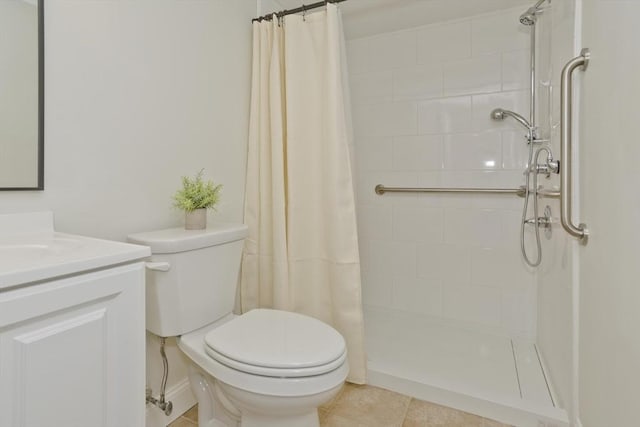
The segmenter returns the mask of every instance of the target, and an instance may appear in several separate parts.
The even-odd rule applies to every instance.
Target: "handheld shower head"
[[[500,108],[496,108],[491,112],[490,117],[494,120],[499,121],[503,120],[507,117],[511,117],[517,121],[528,130],[531,130],[532,128],[531,124],[521,115],[512,111]]]
[[[505,116],[504,115],[504,110],[500,108],[497,108],[493,110],[490,115],[492,119],[497,121],[500,120],[504,120]]]

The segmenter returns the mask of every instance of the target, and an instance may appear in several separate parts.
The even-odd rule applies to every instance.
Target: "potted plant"
[[[177,191],[173,197],[175,207],[185,212],[185,229],[189,230],[206,229],[206,213],[207,209],[214,209],[219,201],[222,185],[217,185],[210,181],[203,181],[204,168],[193,178],[182,176],[182,188]]]

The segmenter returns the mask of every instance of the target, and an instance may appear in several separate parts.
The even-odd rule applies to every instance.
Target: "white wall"
[[[45,192],[0,193],[0,213],[50,209],[55,213],[56,228],[62,231],[123,241],[128,233],[181,225],[183,215],[171,208],[171,196],[180,183],[180,176],[205,168],[207,176],[224,185],[221,206],[211,219],[242,221],[250,80],[251,31],[250,20],[256,12],[255,0],[214,1],[154,0],[126,1],[47,0],[45,11],[46,63]],[[154,340],[150,340],[148,363],[151,376],[149,381],[157,394],[160,362]],[[185,367],[173,346],[170,351],[172,375],[170,385],[184,378]]]
[[[517,21],[522,8],[478,16],[467,19],[349,41],[348,50],[356,141],[358,214],[365,305],[382,307],[443,318],[499,333],[535,339],[535,282],[533,273],[524,266],[519,249],[519,228],[522,200],[511,196],[444,196],[406,194],[377,196],[373,191],[376,184],[391,186],[478,187],[517,187],[523,183],[523,171],[527,157],[524,129],[511,120],[500,123],[489,120],[490,111],[500,106],[528,116],[527,78],[529,31]]]
[[[572,240],[562,228],[558,220],[560,213],[559,200],[549,199],[542,199],[540,203],[540,213],[547,204],[552,208],[552,216],[558,221],[552,226],[552,239],[542,238],[543,261],[538,270],[538,329],[537,344],[548,373],[548,380],[554,392],[555,402],[557,406],[570,410],[572,399],[572,347],[573,313],[572,300],[576,278],[573,271],[574,255]],[[574,0],[553,2],[545,5],[545,12],[539,15],[537,27],[538,63],[537,62],[538,120],[542,139],[551,139],[550,146],[556,159],[560,158],[559,128],[560,114],[560,72],[566,62],[574,56],[574,21],[575,15]],[[559,175],[554,175],[548,180],[539,174],[540,183],[548,188],[559,186]]]
[[[262,16],[271,13],[280,11],[286,9],[283,5],[278,2],[278,0],[257,0],[257,16]]]
[[[580,121],[580,161],[581,205],[578,220],[587,224],[591,232],[588,245],[579,248],[581,285],[580,292],[580,418],[584,427],[638,426],[638,385],[640,381],[640,268],[638,244],[640,240],[640,199],[638,195],[640,147],[638,143],[638,100],[640,96],[640,28],[638,24],[640,5],[639,1],[584,0],[584,47],[590,47],[593,57],[588,69],[583,75],[582,104],[584,114]]]
[[[121,240],[129,233],[180,224],[183,215],[171,207],[171,196],[180,183],[180,176],[205,168],[207,176],[224,185],[222,204],[214,217],[224,220],[241,220],[242,214],[250,71],[250,25],[243,25],[255,14],[255,2],[248,0],[230,3],[170,0],[127,2],[64,0],[48,1],[45,12],[46,44],[46,157],[45,192],[0,193],[1,212],[18,212],[28,210],[53,209],[58,230]]]

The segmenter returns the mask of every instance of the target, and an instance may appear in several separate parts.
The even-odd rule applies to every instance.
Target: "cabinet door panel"
[[[106,332],[108,328],[105,308],[100,308],[55,324],[36,329],[24,334],[13,337],[12,344],[8,350],[16,355],[15,374],[18,379],[16,396],[21,396],[16,403],[20,409],[16,415],[22,419],[17,425],[31,426],[66,425],[105,426],[106,412],[108,405],[105,394],[108,368],[106,363],[107,341]]]
[[[0,401],[3,407],[0,413],[0,426],[23,427],[113,427],[143,426],[144,422],[144,332],[143,268],[141,263],[92,273],[0,294],[0,331]]]

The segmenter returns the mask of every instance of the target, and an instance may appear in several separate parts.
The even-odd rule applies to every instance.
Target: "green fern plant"
[[[182,176],[182,188],[177,191],[173,197],[175,207],[186,212],[192,212],[197,209],[214,209],[220,198],[220,193],[222,189],[222,185],[217,185],[210,181],[205,182],[203,179],[204,168],[193,178]]]

